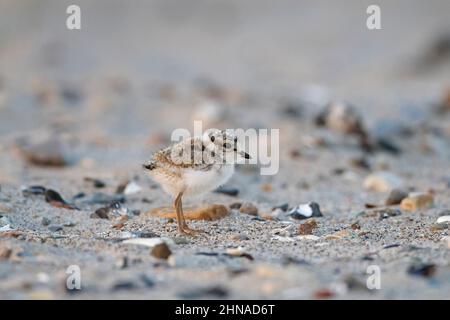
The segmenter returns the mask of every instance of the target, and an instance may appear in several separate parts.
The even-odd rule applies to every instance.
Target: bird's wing
[[[194,168],[198,170],[208,170],[213,164],[205,162],[203,155],[204,148],[201,138],[191,138],[180,142],[168,148],[161,150],[154,155],[153,162],[156,166],[162,166],[168,168]]]

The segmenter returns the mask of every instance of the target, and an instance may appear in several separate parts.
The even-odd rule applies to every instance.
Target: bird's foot
[[[192,229],[186,225],[179,227],[179,231],[181,234],[193,236],[203,233],[205,233],[205,231],[196,229]]]

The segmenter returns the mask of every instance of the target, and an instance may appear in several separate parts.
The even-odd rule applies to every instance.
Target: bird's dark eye
[[[237,143],[238,139],[237,137],[234,137],[234,143]]]
[[[224,142],[223,147],[227,149],[231,148],[231,144],[227,143],[225,143]]]
[[[213,136],[210,137],[211,142],[214,142],[215,141],[215,137]]]

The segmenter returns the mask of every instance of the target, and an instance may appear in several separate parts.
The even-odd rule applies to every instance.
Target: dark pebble
[[[62,226],[58,225],[52,225],[48,227],[49,230],[53,232],[57,232],[62,230],[63,228]]]
[[[408,268],[408,272],[410,275],[427,277],[431,277],[436,273],[437,269],[435,265],[433,264],[414,264],[416,265],[412,265]]]
[[[388,218],[398,216],[402,214],[401,210],[397,209],[385,209],[377,211],[379,214],[379,220],[383,220]]]
[[[43,217],[41,221],[41,224],[44,226],[48,226],[49,224],[50,226],[51,220],[46,217]]]
[[[104,207],[97,209],[95,212],[90,215],[91,218],[108,219],[109,219],[109,215],[108,215],[110,208],[108,207]]]
[[[400,204],[402,200],[408,196],[408,193],[402,190],[398,189],[393,189],[390,193],[388,197],[385,202],[386,205],[396,205]]]
[[[239,189],[230,187],[221,187],[213,191],[216,193],[219,193],[224,194],[230,196],[237,196],[239,193]]]
[[[236,209],[236,210],[240,209],[240,208],[242,205],[242,203],[238,202],[234,202],[236,203],[233,203],[229,206],[231,210],[232,209]]]
[[[45,200],[53,206],[55,207],[69,209],[79,209],[69,204],[63,199],[59,193],[51,189],[47,189],[45,192]]]
[[[22,190],[22,194],[25,196],[34,195],[41,195],[45,194],[46,188],[42,186],[36,185],[25,188],[25,189]]]
[[[115,202],[125,203],[126,199],[124,195],[109,195],[102,193],[96,193],[94,194],[88,198],[83,200],[84,203],[89,204],[109,204]]]
[[[119,281],[113,285],[112,290],[116,291],[121,290],[132,290],[137,288],[137,286],[134,282],[130,281]]]
[[[84,181],[92,183],[95,188],[103,188],[107,185],[104,182],[98,179],[87,177],[86,178],[85,176]]]
[[[387,138],[379,138],[376,143],[378,149],[382,151],[383,151],[396,155],[400,154],[402,150],[393,142]]]
[[[279,205],[272,208],[272,212],[273,211],[277,209],[280,209],[285,212],[289,209],[289,205],[288,203],[284,203],[284,204]]]

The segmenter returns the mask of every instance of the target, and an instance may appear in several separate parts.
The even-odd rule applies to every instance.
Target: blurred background
[[[83,298],[189,298],[208,297],[285,299],[345,297],[349,298],[448,298],[450,294],[448,227],[434,224],[438,216],[447,215],[450,204],[450,1],[446,0],[291,0],[0,0],[0,229],[0,298],[80,298],[65,290],[67,265],[80,265],[83,273]],[[231,210],[230,216],[216,221],[192,221],[192,227],[209,231],[208,237],[178,238],[175,221],[147,216],[148,210],[172,204],[172,199],[143,172],[142,165],[157,149],[168,145],[174,128],[193,129],[193,120],[203,120],[203,127],[280,129],[280,170],[275,176],[261,176],[258,166],[240,166],[227,184],[228,192],[206,194],[204,201],[238,208],[245,202],[254,212]],[[388,200],[388,190],[402,186],[407,191],[421,191],[434,196],[434,208],[399,215],[396,207],[377,212]],[[177,243],[169,245],[174,257],[169,264],[149,253],[149,248],[124,244],[121,240],[135,237],[167,237]],[[318,203],[323,213],[313,230],[302,231],[299,221],[288,220],[288,209],[313,201]],[[382,265],[384,290],[374,292],[365,290],[367,264]],[[66,29],[67,7],[73,3],[81,7],[81,30]],[[129,220],[99,219],[99,212],[113,212],[109,204],[123,201]],[[374,3],[381,7],[381,30],[367,30],[367,7]],[[243,245],[256,259],[234,258],[222,255],[227,249]],[[292,238],[301,232],[317,238],[319,242]],[[418,259],[425,265],[410,266]],[[81,210],[66,210],[74,204]],[[362,278],[356,282],[346,274]],[[427,282],[419,280],[437,274]]]
[[[368,30],[366,26],[367,8],[373,1],[246,1],[166,0],[125,2],[113,0],[87,1],[66,1],[54,0],[26,1],[0,0],[0,137],[3,150],[12,144],[21,146],[47,136],[61,140],[71,149],[73,161],[113,165],[142,162],[153,150],[167,143],[172,130],[179,127],[192,128],[194,118],[204,120],[206,125],[236,128],[260,127],[269,128],[296,127],[301,131],[302,121],[285,123],[285,118],[272,115],[284,108],[300,108],[287,112],[312,116],[331,99],[343,99],[352,103],[360,110],[368,126],[373,128],[384,119],[414,123],[430,105],[445,99],[450,77],[450,4],[447,0],[418,1],[380,1],[382,30]],[[0,160],[0,180],[11,181],[23,173],[15,161],[16,157],[3,154]],[[66,9],[71,3],[81,6],[81,30],[67,30],[66,25]]]

